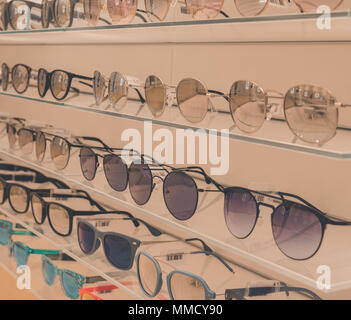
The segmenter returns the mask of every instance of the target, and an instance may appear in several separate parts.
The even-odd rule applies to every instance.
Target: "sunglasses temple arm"
[[[229,18],[229,15],[225,13],[225,12],[221,10],[222,11],[218,12],[226,18]]]
[[[215,90],[208,90],[208,92],[217,96],[223,97],[228,103],[230,101],[229,97],[222,92]]]
[[[140,18],[144,23],[147,23],[147,20],[139,13],[143,13],[145,14],[148,12],[146,11],[141,9],[137,9],[136,17]]]
[[[128,216],[128,219],[125,220],[131,220],[136,228],[137,227],[140,225],[137,218],[136,219],[133,215],[126,211],[120,211],[114,210],[116,211],[109,211],[104,210],[100,211],[75,211],[75,215],[80,216],[86,216],[96,215],[115,214],[119,214]]]
[[[35,234],[30,231],[24,230],[14,230],[10,233],[13,235],[25,235],[32,236],[36,236]]]
[[[142,103],[144,103],[147,101],[145,99],[140,92],[139,89],[138,89],[134,87],[133,88],[136,92],[137,93],[139,98]]]
[[[190,254],[205,254],[207,256],[212,256],[214,257],[224,265],[231,273],[235,273],[234,271],[222,258],[212,251],[193,251],[195,252],[190,252]]]
[[[66,254],[61,252],[62,253],[56,254],[46,254],[46,256],[52,260],[57,261],[76,261],[75,259],[70,256]]]
[[[51,255],[59,255],[61,252],[58,250],[52,250],[36,249],[31,249],[30,247],[30,254],[34,254]]]
[[[132,217],[128,217],[130,218],[123,218],[123,220],[132,220],[134,222],[139,222],[146,226],[146,227],[153,236],[157,237],[163,234],[163,232],[156,228],[152,226],[143,220],[138,218]]]
[[[101,144],[104,148],[104,149],[109,150],[114,150],[111,148],[100,139],[95,137],[85,136],[76,136],[73,138],[77,139],[78,142],[81,143],[79,140],[80,139],[84,140],[97,142]],[[82,147],[82,145],[74,145],[72,146],[78,147]],[[89,147],[88,145],[87,147]]]
[[[93,85],[83,81],[79,80],[78,82],[91,88],[93,88]]]

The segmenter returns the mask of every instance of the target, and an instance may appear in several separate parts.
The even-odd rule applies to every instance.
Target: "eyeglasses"
[[[120,288],[114,285],[102,285],[100,286],[95,287],[81,288],[79,291],[79,299],[82,300],[105,300],[93,293],[105,294],[116,290]],[[128,281],[122,281],[121,284],[125,286],[128,286],[136,284],[136,282]]]
[[[35,234],[29,231],[25,230],[15,230],[13,227],[13,223],[9,221],[1,219],[0,222],[0,244],[3,245],[7,245],[11,242],[12,236],[12,235],[16,235],[16,236],[20,235],[31,236],[36,236]],[[20,224],[15,224],[16,229],[17,228],[23,228]]]
[[[128,270],[132,268],[136,251],[141,244],[150,244],[168,242],[170,241],[143,241],[115,232],[101,232],[91,224],[85,220],[78,218],[77,223],[78,242],[82,252],[89,255],[94,253],[99,247],[101,243],[106,257],[110,264],[119,269],[124,270]],[[155,238],[159,236],[163,233],[162,232],[144,221],[133,217],[132,221],[137,223],[141,222]],[[131,218],[123,218],[123,220],[131,220]]]
[[[30,79],[36,80],[37,76],[32,73],[37,71],[28,66],[23,64],[17,64],[10,69],[6,63],[3,63],[1,69],[1,83],[3,91],[7,91],[10,82],[17,93],[22,94],[27,90],[30,85]],[[11,82],[10,81],[10,75],[11,77]]]
[[[135,78],[130,76],[126,76],[118,72],[111,73],[109,80],[98,71],[95,70],[93,80],[93,88],[95,101],[97,105],[99,105],[108,98],[111,106],[116,107],[124,107],[128,100],[129,87],[135,90],[141,103],[145,103],[145,100],[141,94],[138,88],[141,86],[137,83],[140,82]],[[105,92],[108,87],[108,95],[109,96],[105,97]]]
[[[237,9],[241,15],[246,16],[256,16],[261,14],[265,11],[270,7],[275,6],[283,8],[288,8],[290,3],[294,3],[300,12],[316,12],[319,6],[325,5],[329,7],[331,10],[335,10],[342,4],[344,0],[313,0],[309,1],[301,0],[288,0],[276,2],[271,1],[249,0],[234,0]]]
[[[48,256],[42,255],[42,271],[45,282],[47,285],[52,286],[55,280],[56,276],[58,276],[60,280],[62,290],[68,298],[74,299],[78,299],[80,295],[80,291],[84,284],[93,283],[106,280],[102,277],[98,276],[86,277],[70,270],[58,268],[51,260]],[[64,259],[60,258],[59,260],[75,260],[70,257],[66,255],[67,258]]]

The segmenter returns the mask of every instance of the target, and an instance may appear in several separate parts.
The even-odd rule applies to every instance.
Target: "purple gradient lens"
[[[87,254],[88,254],[92,253],[95,247],[95,233],[93,229],[88,225],[82,222],[79,222],[77,227],[78,237],[78,242],[82,251]]]
[[[196,210],[198,201],[198,194],[197,187],[195,181],[191,177],[186,174],[182,172],[172,172],[167,175],[165,181],[164,179],[163,190],[164,200],[168,209],[173,216],[179,220],[186,220],[192,217]]]
[[[93,151],[89,148],[84,147],[80,149],[80,164],[82,173],[85,178],[89,181],[93,180],[95,176],[96,172],[97,164],[97,157]]]
[[[122,158],[116,155],[111,154],[109,155],[105,155],[103,159],[103,165],[105,176],[111,188],[119,192],[123,191],[127,188],[128,180],[128,170],[127,166],[122,159]]]
[[[251,193],[245,190],[235,189],[237,190],[225,191],[224,214],[227,227],[232,234],[236,237],[242,239],[248,237],[251,233],[256,223],[258,215],[258,211],[256,199],[254,197]]]
[[[294,204],[288,207],[281,205],[275,210],[272,216],[272,226],[273,236],[278,247],[284,254],[293,259],[300,260],[304,260],[313,256],[318,250],[323,237],[323,227],[321,222],[317,215],[310,209],[302,206]]]
[[[139,205],[144,205],[149,199],[151,195],[152,189],[152,175],[150,170],[147,164],[139,164],[131,163],[129,170],[129,188],[131,195],[135,202]]]

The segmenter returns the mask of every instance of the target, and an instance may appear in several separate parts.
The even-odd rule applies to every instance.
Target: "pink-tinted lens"
[[[188,9],[192,15],[194,19],[211,19],[216,17],[220,12],[222,8],[224,0],[209,0],[205,1],[201,0],[186,0],[186,4]]]
[[[107,0],[107,8],[110,16],[113,22],[119,24],[127,24],[131,22],[134,18],[136,14],[137,6],[137,0]]]

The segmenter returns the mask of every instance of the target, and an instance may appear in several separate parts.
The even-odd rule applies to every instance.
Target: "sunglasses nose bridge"
[[[260,212],[260,208],[261,206],[266,207],[272,209],[272,213],[274,212],[275,208],[274,206],[263,202],[258,202],[257,205]]]

